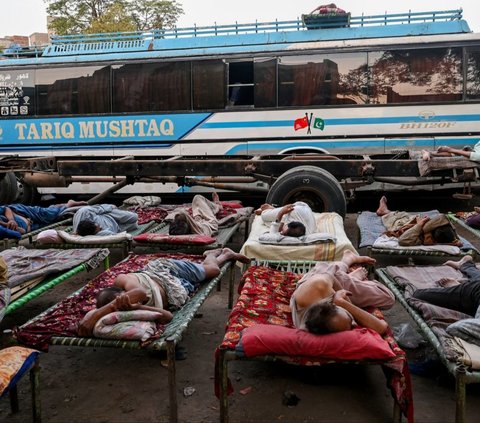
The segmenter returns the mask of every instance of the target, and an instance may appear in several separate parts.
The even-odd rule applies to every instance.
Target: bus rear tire
[[[0,204],[11,204],[15,202],[17,198],[18,194],[18,189],[16,175],[12,172],[8,172],[0,181]]]
[[[34,205],[38,203],[40,199],[40,195],[38,192],[37,188],[24,182],[21,177],[17,176],[17,185],[18,189],[17,202],[26,205]]]
[[[271,204],[280,205],[289,204],[298,201],[302,201],[306,203],[316,212],[335,212],[344,217],[346,213],[346,199],[342,187],[334,176],[325,170],[321,168],[313,166],[299,166],[284,173],[279,177],[271,187],[266,198],[266,202]]]

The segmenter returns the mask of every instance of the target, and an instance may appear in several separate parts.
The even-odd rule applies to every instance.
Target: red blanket
[[[293,328],[289,302],[299,276],[290,272],[278,271],[264,267],[253,266],[244,274],[239,288],[240,296],[230,315],[224,339],[219,349],[234,349],[239,341],[243,329],[260,324],[270,324]],[[393,359],[377,361],[382,367],[387,378],[387,382],[395,399],[399,403],[402,410],[409,422],[413,422],[413,405],[411,381],[405,353],[399,348],[390,329],[384,339],[389,345],[395,355]],[[278,358],[291,363],[303,365],[320,365],[333,362],[331,358],[298,356],[279,356]],[[384,318],[379,309],[370,311],[380,318]],[[218,377],[216,383],[216,392],[218,396]],[[218,358],[218,348],[216,356]]]
[[[160,257],[167,258],[185,259],[198,262],[203,262],[203,256],[198,256],[179,254],[157,253],[158,254],[136,255],[132,254],[124,260],[96,277],[88,283],[80,290],[65,299],[34,319],[20,327],[14,329],[14,333],[19,343],[34,347],[38,349],[47,350],[50,339],[55,336],[77,337],[77,325],[87,312],[95,307],[95,298],[97,293],[104,288],[113,284],[116,276],[120,274],[140,270],[150,261]]]

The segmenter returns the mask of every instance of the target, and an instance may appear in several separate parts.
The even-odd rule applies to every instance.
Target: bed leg
[[[235,264],[230,267],[229,283],[228,302],[228,309],[232,309],[233,305],[234,288],[235,272]]]
[[[169,421],[173,423],[177,423],[178,421],[177,392],[176,394],[176,380],[175,357],[175,340],[172,338],[167,338],[167,353],[168,373],[169,395],[169,410],[170,416]]]
[[[106,258],[105,256],[104,263],[104,270],[108,270],[110,267],[110,258],[108,254]]]
[[[393,423],[401,423],[402,419],[402,415],[399,403],[395,400],[394,402],[393,413]]]
[[[31,389],[32,403],[33,423],[41,423],[41,413],[40,390],[40,368],[39,359],[37,358],[34,365],[30,371],[30,379]]]
[[[220,350],[219,366],[220,390],[219,394],[220,408],[220,423],[229,423],[228,402],[228,361],[226,358],[226,352],[225,348]]]
[[[13,385],[9,391],[9,393],[10,405],[12,414],[17,412],[19,411],[18,394],[17,386],[15,384],[14,387]]]
[[[463,423],[465,420],[465,414],[466,392],[466,384],[465,380],[466,376],[466,371],[464,366],[458,366],[456,370],[455,376],[456,384],[456,402],[455,423]]]

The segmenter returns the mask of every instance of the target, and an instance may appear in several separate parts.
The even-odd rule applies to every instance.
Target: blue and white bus
[[[400,149],[433,149],[440,145],[460,146],[476,143],[480,136],[480,34],[472,33],[459,10],[352,17],[344,24],[328,24],[309,27],[301,20],[164,30],[152,32],[57,36],[39,57],[9,57],[0,61],[0,154],[28,156],[95,156],[120,157],[132,155],[217,155],[291,153],[382,153]],[[78,185],[79,192],[97,192],[105,189],[97,184]],[[158,187],[134,185],[133,190],[158,191]],[[173,185],[162,189],[177,190]],[[67,192],[76,193],[72,185]]]

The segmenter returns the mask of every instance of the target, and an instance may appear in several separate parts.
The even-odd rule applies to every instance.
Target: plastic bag
[[[403,348],[414,349],[426,343],[425,339],[413,328],[411,324],[407,323],[403,323],[392,328],[395,338],[399,345]]]

